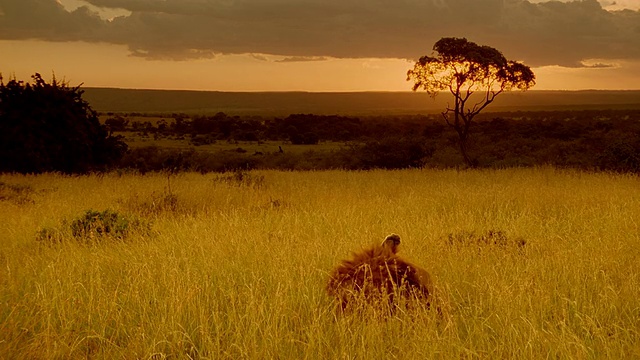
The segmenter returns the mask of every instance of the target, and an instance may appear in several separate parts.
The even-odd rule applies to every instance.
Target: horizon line
[[[82,89],[99,89],[122,90],[147,91],[173,91],[196,92],[231,93],[276,93],[289,94],[293,93],[322,94],[338,94],[361,93],[393,93],[397,94],[404,93],[411,93],[429,95],[423,91],[401,90],[339,90],[335,91],[325,90],[321,91],[309,90],[214,90],[192,89],[152,88],[139,88],[99,86],[84,86],[81,84],[77,85]],[[516,90],[503,92],[502,94],[524,94],[534,92],[563,92],[567,93],[590,92],[640,92],[640,88],[636,89],[599,89],[591,88],[589,89],[532,89],[525,91]],[[438,93],[450,93],[447,91],[441,91]]]

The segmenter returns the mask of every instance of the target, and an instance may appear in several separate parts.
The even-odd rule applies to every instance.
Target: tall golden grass
[[[145,359],[182,358],[413,358],[640,358],[640,179],[635,176],[538,168],[491,171],[419,170],[352,172],[252,172],[225,176],[192,174],[164,175],[109,174],[76,177],[53,174],[30,176],[0,174],[0,358],[60,359],[73,358]],[[382,239],[392,231],[403,236],[402,256],[428,270],[449,308],[446,317],[418,311],[400,312],[385,320],[338,315],[324,289],[331,268],[351,253]],[[152,223],[152,232],[131,233],[125,240],[106,239],[85,243],[68,236],[60,243],[37,237],[42,228],[63,228],[90,209],[114,211]],[[507,243],[495,244],[473,240],[490,230],[503,232]]]

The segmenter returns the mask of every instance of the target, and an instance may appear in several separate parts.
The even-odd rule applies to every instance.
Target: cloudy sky
[[[24,80],[36,71],[48,78],[53,73],[74,85],[134,88],[153,88],[240,91],[408,91],[412,87],[406,80],[406,72],[419,56],[430,54],[433,44],[442,37],[457,36],[501,50],[508,59],[519,60],[532,67],[538,78],[536,89],[640,89],[640,0],[320,0],[0,0],[0,71],[6,79],[14,75]]]

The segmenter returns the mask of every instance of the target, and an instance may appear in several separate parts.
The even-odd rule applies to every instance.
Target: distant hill
[[[442,111],[453,98],[444,93],[432,99],[426,93],[400,92],[347,92],[343,93],[287,92],[234,92],[124,89],[108,88],[83,88],[85,92],[84,97],[95,110],[102,112],[174,113],[207,114],[222,112],[233,115],[285,116],[294,113],[357,115],[402,115],[436,113]],[[640,91],[605,91],[588,90],[584,91],[543,91],[513,92],[501,94],[485,111],[552,110],[601,109],[640,109]]]

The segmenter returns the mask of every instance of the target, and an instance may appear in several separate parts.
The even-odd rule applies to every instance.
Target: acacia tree
[[[489,105],[502,92],[517,89],[525,91],[535,85],[535,75],[529,67],[521,63],[507,60],[500,51],[488,46],[481,46],[469,41],[465,38],[442,38],[433,46],[434,56],[423,56],[415,63],[414,68],[407,72],[407,81],[414,81],[413,91],[424,90],[433,98],[441,91],[449,91],[454,97],[454,106],[448,104],[446,110],[442,114],[447,124],[453,128],[458,133],[460,150],[465,161],[468,166],[475,166],[468,153],[468,145],[469,133],[474,117]],[[471,97],[475,93],[480,96]]]

